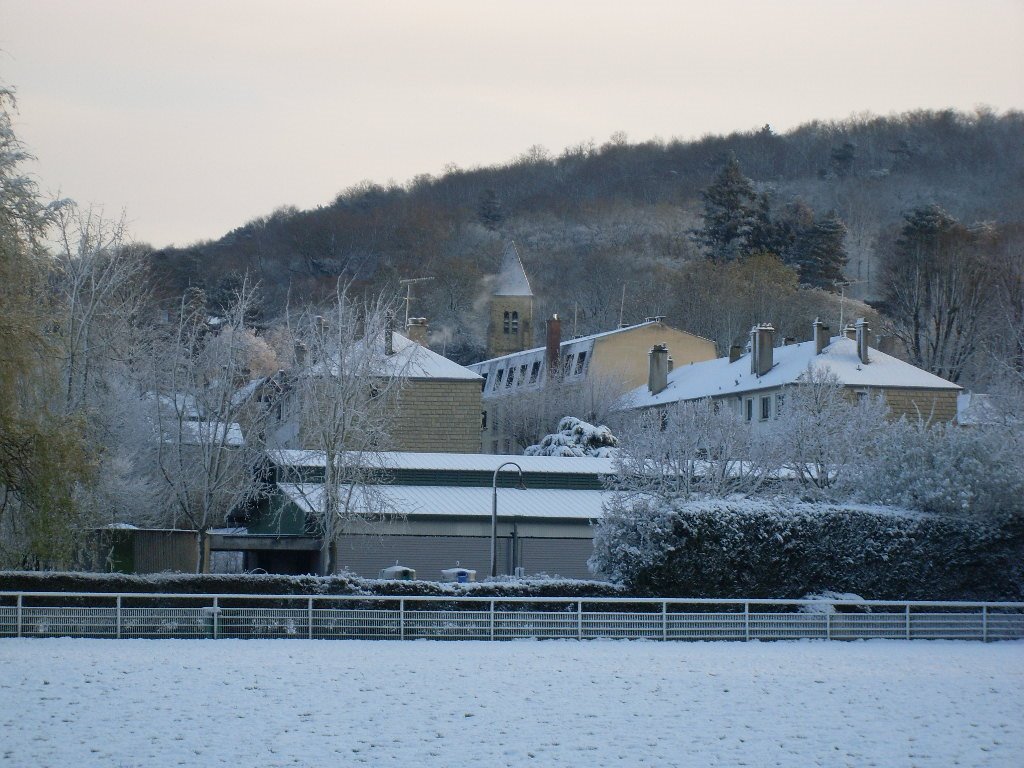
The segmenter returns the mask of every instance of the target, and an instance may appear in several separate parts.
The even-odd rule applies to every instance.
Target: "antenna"
[[[578,302],[574,302],[573,328],[572,337],[574,340],[577,336],[577,326],[578,306]]]
[[[412,299],[411,293],[412,285],[415,283],[430,281],[434,279],[433,277],[421,277],[419,278],[403,279],[398,282],[401,284],[405,284],[407,287],[407,295],[404,300],[405,302],[405,322],[403,329],[408,327],[410,312],[410,306]]]

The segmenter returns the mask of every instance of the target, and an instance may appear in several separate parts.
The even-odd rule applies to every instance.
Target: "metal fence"
[[[0,592],[0,637],[181,638],[240,638],[507,640],[523,638],[552,639],[746,640],[823,639],[948,639],[989,641],[1024,638],[1024,603],[994,602],[908,602],[890,601],[610,598],[317,596],[136,593],[74,593]]]

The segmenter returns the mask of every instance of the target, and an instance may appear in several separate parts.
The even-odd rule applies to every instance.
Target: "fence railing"
[[[950,639],[988,641],[1024,638],[1024,603],[825,600],[487,597],[443,596],[309,596],[221,594],[0,592],[0,637],[183,638],[432,639],[456,640],[563,639],[615,638],[661,640],[775,640],[813,638],[834,640],[887,639]]]

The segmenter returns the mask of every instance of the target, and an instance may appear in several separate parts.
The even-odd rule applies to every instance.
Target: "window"
[[[498,369],[496,376],[495,385],[495,389],[498,389],[501,385],[503,378],[504,373],[504,369]]]
[[[667,429],[669,420],[667,411],[663,409],[664,410],[659,411],[659,430],[664,433]]]
[[[585,351],[581,351],[577,357],[575,369],[575,375],[579,375],[583,373],[585,366],[587,354]]]
[[[525,364],[520,367],[520,370],[518,380],[519,385],[523,385],[526,381],[527,367]]]
[[[752,421],[753,409],[753,400],[749,398],[745,400],[745,419],[748,421]]]
[[[488,412],[485,410],[481,410],[481,431],[486,431],[488,422]]]
[[[533,363],[530,374],[530,378],[529,380],[531,384],[536,382],[538,379],[540,367],[540,362],[538,361]]]
[[[769,420],[771,413],[771,398],[768,396],[762,396],[760,399],[760,420]]]
[[[506,311],[505,310],[503,320],[503,334],[510,334],[510,312]]]
[[[485,372],[482,375],[483,380],[482,383],[482,391],[486,391],[487,387],[488,379],[488,374],[489,373]]]
[[[718,415],[720,412],[720,405],[721,405],[719,401],[716,400],[712,402],[712,408],[713,414]]]
[[[512,387],[515,377],[515,368],[511,366],[508,370],[508,375],[505,384],[506,388]]]
[[[563,369],[562,373],[563,377],[568,376],[572,368],[572,363],[573,355],[569,354],[564,357],[563,362]]]
[[[776,395],[775,399],[776,403],[775,418],[778,419],[784,408],[785,400],[785,395],[781,393]]]
[[[492,448],[491,453],[494,454],[498,454],[498,440],[497,442],[496,440],[492,442]]]
[[[511,314],[511,332],[516,335],[519,331],[519,316],[517,311],[513,311]]]

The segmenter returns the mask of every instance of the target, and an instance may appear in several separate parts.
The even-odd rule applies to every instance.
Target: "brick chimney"
[[[731,345],[729,352],[729,362],[731,363],[735,362],[741,358],[743,353],[743,348],[739,345]]]
[[[553,380],[558,375],[559,369],[561,334],[561,323],[557,314],[553,314],[546,322],[546,330],[545,365],[548,372],[548,378]]]
[[[412,341],[422,346],[427,346],[428,332],[427,318],[419,317],[421,318],[409,318],[406,330],[406,336]]]
[[[869,357],[869,351],[868,343],[870,330],[866,319],[862,317],[857,319],[855,327],[855,337],[857,348],[858,356],[862,364],[867,364],[870,362]]]
[[[769,323],[761,323],[751,329],[751,374],[758,376],[762,376],[769,372],[773,365],[774,327]]]
[[[395,324],[395,318],[393,312],[387,312],[385,318],[384,341],[384,349],[386,357],[394,355],[394,349],[393,336]]]
[[[663,344],[655,344],[651,349],[649,355],[649,375],[648,386],[650,393],[656,395],[665,390],[667,386],[669,369],[668,362],[669,355],[667,345]]]
[[[819,318],[816,318],[813,324],[813,338],[815,345],[815,354],[821,354],[830,341],[830,328],[822,323]]]

